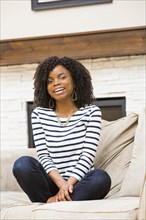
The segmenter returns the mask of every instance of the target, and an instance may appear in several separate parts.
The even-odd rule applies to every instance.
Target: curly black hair
[[[61,65],[67,69],[70,73],[73,80],[73,82],[75,86],[75,90],[77,95],[77,99],[75,103],[78,108],[83,107],[90,104],[94,101],[93,90],[90,73],[89,72],[80,62],[72,58],[68,57],[64,57],[60,58],[56,56],[53,56],[46,59],[41,63],[38,66],[35,73],[34,78],[34,102],[35,106],[41,106],[39,107],[49,108],[49,101],[51,98],[49,94],[48,93],[47,88],[48,80],[47,82],[49,72],[51,72],[57,65]]]

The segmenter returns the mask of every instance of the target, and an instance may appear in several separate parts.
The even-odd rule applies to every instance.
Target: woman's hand
[[[56,194],[55,196],[50,197],[47,201],[46,203],[49,203],[58,202],[58,198]]]
[[[69,182],[62,178],[63,177],[59,174],[58,170],[53,170],[51,171],[50,171],[49,175],[53,182],[57,185],[59,189],[58,193],[54,196],[49,198],[47,201],[47,202],[51,202],[66,201],[71,201],[70,195],[73,191],[73,183],[71,182]]]
[[[62,201],[72,201],[71,197],[70,196],[70,195],[73,191],[73,185],[70,184],[66,181],[64,181],[62,185],[61,185],[59,190],[57,194],[55,196],[51,197],[47,200],[47,203],[57,202]]]
[[[61,201],[71,201],[71,199],[70,195],[73,191],[73,185],[70,184],[66,181],[65,180],[62,184],[61,186],[60,184],[59,191],[57,194],[58,196],[58,200]]]
[[[54,196],[50,197],[47,201],[47,203],[63,201],[72,201],[72,200],[70,196],[71,193],[73,193],[73,186],[77,183],[77,179],[73,177],[70,177],[66,182],[65,178],[64,180],[57,170],[54,170],[50,171],[49,175],[53,182],[57,185],[59,189],[58,193]]]

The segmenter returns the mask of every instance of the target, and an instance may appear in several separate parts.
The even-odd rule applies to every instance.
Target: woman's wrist
[[[52,180],[57,186],[59,188],[59,190],[66,181],[62,178],[62,177],[57,170],[53,170],[51,171],[50,171],[49,175]]]
[[[78,181],[75,177],[71,176],[72,177],[69,177],[68,181],[67,179],[68,184],[73,185],[74,186]]]

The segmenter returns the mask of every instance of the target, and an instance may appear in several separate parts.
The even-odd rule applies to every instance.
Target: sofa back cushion
[[[34,149],[20,149],[22,148],[16,149],[10,149],[11,148],[1,151],[0,172],[1,186],[1,191],[21,191],[21,189],[18,184],[14,176],[13,175],[12,170],[14,162],[20,157],[24,155],[27,155],[31,156],[36,157],[36,150]]]
[[[106,198],[113,198],[117,197],[120,190],[125,175],[128,169],[131,160],[133,147],[134,138],[137,125],[138,121],[138,115],[134,113],[132,113],[127,116],[114,121],[109,122],[109,121],[102,120],[101,135],[95,159],[95,168],[99,168],[103,169],[108,172],[111,178],[112,182],[111,190],[110,191]]]
[[[140,195],[140,191],[143,183],[146,171],[146,163],[145,165],[146,159],[146,151],[145,132],[145,110],[143,110],[139,116],[138,124],[135,135],[134,144],[131,162],[128,170],[124,178],[124,179],[120,192],[120,196],[138,196]]]

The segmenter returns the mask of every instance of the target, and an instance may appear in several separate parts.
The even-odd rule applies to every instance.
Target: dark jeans
[[[58,192],[58,188],[55,184],[47,174],[41,164],[35,159],[31,157],[27,156],[23,156],[18,159],[14,164],[13,169],[13,173],[17,180],[20,186],[23,190],[28,196],[32,202],[41,202],[45,203],[48,199],[49,197],[53,196]],[[111,180],[108,174],[104,171],[100,169],[95,169],[86,174],[86,176],[74,186],[73,192],[70,196],[73,201],[86,200],[102,199],[106,196],[110,189],[111,184]]]

